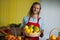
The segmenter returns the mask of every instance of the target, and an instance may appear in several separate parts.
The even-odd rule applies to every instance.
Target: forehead
[[[40,8],[40,5],[38,4],[36,4],[32,7],[35,7]]]

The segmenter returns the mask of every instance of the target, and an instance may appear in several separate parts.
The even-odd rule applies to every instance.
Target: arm
[[[21,34],[19,35],[23,36],[23,28],[25,24],[25,19],[23,18],[20,28],[20,32]]]
[[[23,28],[26,24],[28,21],[28,16],[25,16],[23,19],[22,23],[20,27],[21,28]]]
[[[21,33],[21,35],[25,35],[23,33],[23,28],[26,24],[28,21],[28,17],[26,15],[23,19],[22,23],[20,27]]]
[[[25,22],[24,18],[21,24],[20,29],[24,27],[25,23]]]
[[[44,20],[42,19],[39,20],[40,28],[41,32],[40,30],[41,34],[40,37],[43,37],[44,33]]]

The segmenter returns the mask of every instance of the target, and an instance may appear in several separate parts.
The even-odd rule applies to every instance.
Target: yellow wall
[[[33,2],[38,1],[39,2],[41,0],[0,0],[0,26],[9,25],[7,24],[16,23],[17,24],[22,22],[23,17],[26,16],[29,10],[29,9],[31,6]]]

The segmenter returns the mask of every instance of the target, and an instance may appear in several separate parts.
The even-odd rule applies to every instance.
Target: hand
[[[39,31],[41,32],[40,38],[41,37],[45,36],[44,35],[43,32],[44,34],[44,30]]]
[[[42,33],[45,31],[43,30],[39,31]]]

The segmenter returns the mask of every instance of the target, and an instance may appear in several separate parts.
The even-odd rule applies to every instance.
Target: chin
[[[34,14],[37,14],[37,12],[34,12]]]

